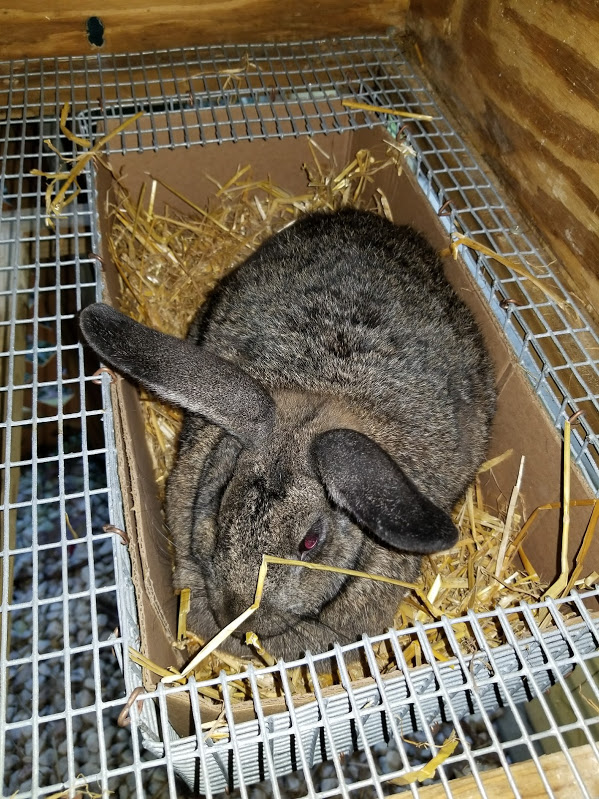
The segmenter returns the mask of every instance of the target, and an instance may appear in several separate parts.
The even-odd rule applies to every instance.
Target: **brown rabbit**
[[[186,412],[177,461],[167,485],[167,521],[176,549],[175,588],[191,588],[190,629],[207,639],[251,605],[263,553],[376,573],[410,582],[418,576],[421,555],[452,547],[458,535],[448,513],[469,484],[485,454],[495,403],[494,378],[482,338],[469,311],[446,282],[439,259],[421,235],[370,213],[347,209],[338,212],[309,214],[272,237],[221,282],[198,313],[185,342],[154,331],[99,303],[81,312],[82,335],[104,361]],[[290,659],[385,630],[391,624],[403,589],[371,581],[298,567],[274,566],[269,569],[261,607],[243,629],[253,629],[271,654]],[[224,645],[235,654],[247,653],[240,631]]]

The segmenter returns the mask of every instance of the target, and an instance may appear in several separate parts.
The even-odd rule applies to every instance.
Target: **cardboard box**
[[[495,364],[499,398],[489,458],[512,448],[515,454],[487,475],[483,488],[487,504],[505,506],[515,482],[521,455],[527,457],[522,492],[525,516],[539,505],[561,499],[561,440],[535,395],[523,370],[513,362],[511,350],[497,321],[461,260],[445,259],[448,278],[473,311],[483,331]],[[121,478],[143,650],[151,660],[165,666],[182,665],[181,656],[171,646],[176,631],[177,599],[171,590],[171,564],[160,540],[160,511],[141,420],[136,389],[122,379],[113,386]],[[194,202],[203,205],[215,189],[207,175],[224,182],[241,165],[252,163],[255,177],[270,175],[274,182],[300,194],[306,183],[301,164],[311,160],[307,136],[269,139],[171,149],[151,150],[152,140],[142,127],[140,140],[147,150],[110,155],[110,162],[134,198],[149,175],[171,184]],[[399,179],[386,169],[377,184],[385,191],[397,223],[409,223],[424,233],[439,251],[448,245],[447,234],[408,168]],[[560,531],[559,512],[548,512],[540,517],[527,543],[527,554],[543,578],[550,581],[558,572]],[[368,148],[375,156],[384,157],[386,132],[383,127],[325,135],[317,134],[319,147],[334,155],[340,165],[347,163],[359,148]],[[590,514],[590,508],[573,509],[570,548],[571,555],[575,555]],[[189,703],[181,696],[173,699],[171,722],[182,735],[189,731]],[[109,221],[104,212],[111,184],[105,171],[98,175],[101,226],[105,245],[109,234]],[[118,304],[118,280],[106,246],[104,250],[107,301]],[[589,488],[579,473],[573,468],[571,498],[591,497]],[[240,721],[255,717],[252,701],[236,705],[235,718]],[[263,701],[263,709],[266,714],[286,709],[284,699]],[[201,700],[204,721],[217,715],[215,708]],[[595,541],[587,563],[598,562],[599,540]],[[154,687],[157,677],[145,672],[146,688]],[[312,695],[297,698],[297,705],[310,700]],[[166,128],[167,124],[155,119],[156,129]],[[166,199],[158,193],[156,209]],[[177,205],[169,194],[169,206]]]

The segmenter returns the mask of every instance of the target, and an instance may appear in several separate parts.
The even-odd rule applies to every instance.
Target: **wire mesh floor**
[[[92,171],[82,179],[81,190],[52,230],[45,225],[45,182],[31,171],[56,172],[61,162],[46,141],[65,154],[74,146],[61,133],[58,121],[64,103],[90,136],[107,120],[145,111],[145,126],[128,129],[109,146],[123,150],[183,146],[264,137],[273,125],[279,136],[297,136],[375,124],[369,118],[338,107],[340,95],[433,115],[433,123],[412,122],[403,133],[415,153],[412,167],[435,210],[450,202],[446,224],[535,269],[549,293],[470,250],[465,258],[513,344],[516,354],[557,428],[576,410],[586,411],[580,429],[573,434],[573,457],[596,490],[599,485],[599,382],[597,336],[581,318],[568,318],[558,300],[564,288],[476,163],[396,44],[386,38],[353,38],[332,42],[190,49],[137,55],[35,60],[0,64],[0,121],[2,149],[0,240],[0,299],[2,443],[2,614],[0,706],[0,760],[4,796],[116,795],[181,796],[188,785],[213,797],[226,789],[242,796],[380,797],[403,791],[426,794],[419,781],[402,785],[402,776],[437,756],[436,778],[440,796],[452,796],[450,778],[469,774],[481,796],[526,794],[511,763],[528,760],[532,774],[550,797],[549,758],[561,758],[574,794],[597,797],[599,698],[596,681],[599,627],[579,596],[567,603],[575,617],[566,625],[555,603],[547,605],[556,630],[541,634],[527,607],[493,614],[509,643],[490,650],[475,616],[442,623],[456,658],[439,665],[428,646],[427,625],[409,631],[422,643],[423,665],[390,680],[380,678],[372,657],[373,638],[357,645],[372,668],[372,683],[355,689],[347,679],[345,648],[308,660],[335,658],[342,688],[333,698],[317,689],[314,703],[295,708],[285,665],[272,668],[287,700],[287,712],[266,718],[257,700],[255,721],[232,726],[225,675],[220,679],[225,703],[221,722],[203,726],[193,684],[138,697],[128,711],[130,728],[116,724],[140,676],[127,657],[127,646],[137,644],[137,623],[126,548],[103,524],[123,525],[108,385],[91,386],[97,363],[87,362],[77,340],[76,312],[99,295],[94,253],[99,245]],[[168,695],[183,692],[190,694],[196,735],[177,739],[168,723]],[[551,685],[562,686],[565,711],[559,715],[542,694]],[[457,624],[467,624],[474,651],[466,657],[457,643]],[[489,760],[503,774],[503,793],[484,781]],[[539,709],[534,731],[519,703],[535,697]],[[253,697],[262,674],[252,669],[238,678]],[[585,690],[575,694],[565,675],[573,670],[584,678]],[[473,716],[485,732],[486,744],[472,736]],[[402,656],[395,636],[386,636],[401,668]],[[512,630],[516,617],[528,632],[517,641]],[[211,124],[201,122],[200,111],[216,109]],[[456,730],[457,747],[447,756],[451,728]],[[500,735],[497,717],[513,720]]]

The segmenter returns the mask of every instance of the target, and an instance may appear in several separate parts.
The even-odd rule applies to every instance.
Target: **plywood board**
[[[572,749],[569,753],[588,793],[584,795],[577,785],[572,771],[565,756],[562,752],[539,757],[542,772],[556,799],[578,799],[578,797],[599,795],[599,772],[596,758],[589,744],[576,749]],[[519,796],[524,796],[528,799],[544,799],[549,795],[537,768],[533,760],[510,765],[510,775],[517,787]],[[495,769],[491,771],[480,771],[477,778],[482,782],[487,796],[505,799],[514,799],[515,795],[504,769]],[[479,799],[481,793],[474,777],[470,776],[450,781],[452,799]],[[441,784],[419,789],[418,796],[422,799],[440,799],[447,796],[445,789]]]
[[[516,447],[518,455],[494,472],[490,503],[497,492],[507,496],[512,489],[520,454],[525,454],[528,466],[523,494],[528,509],[559,498],[561,475],[561,440],[532,392],[525,372],[511,362],[511,351],[494,316],[475,288],[461,261],[446,260],[447,275],[472,309],[485,334],[502,387],[490,453],[491,457]],[[132,554],[144,650],[153,661],[166,665],[172,662],[171,644],[176,608],[170,586],[170,567],[160,555],[158,507],[152,496],[154,481],[149,471],[147,450],[139,425],[139,406],[132,388],[120,380],[117,390],[123,428],[117,440],[126,457],[121,458],[130,539],[133,543]],[[134,198],[143,182],[153,178],[172,184],[192,201],[201,205],[215,192],[211,178],[223,181],[234,173],[238,165],[253,164],[256,175],[270,174],[275,183],[299,191],[306,181],[301,165],[310,160],[307,136],[263,141],[228,143],[215,146],[153,150],[149,145],[143,152],[111,153],[110,162]],[[405,172],[400,178],[380,174],[380,185],[388,199],[396,222],[414,224],[440,250],[446,243],[446,233],[411,176]],[[318,136],[319,147],[336,154],[339,163],[345,163],[354,152],[367,147],[376,158],[385,155],[384,128]],[[550,579],[555,574],[559,535],[557,518],[539,526],[540,536],[531,539],[527,553],[541,574]],[[118,295],[116,276],[108,252],[103,252],[109,299],[116,302]],[[172,701],[177,717],[177,728],[186,732],[190,712],[184,697]],[[572,553],[576,550],[586,521],[572,516]],[[572,496],[585,497],[589,492],[575,468],[572,475]],[[99,208],[102,213],[109,184],[101,172]],[[244,718],[254,713],[252,703],[240,703],[234,712]],[[205,720],[218,713],[212,706],[201,704]],[[110,222],[102,215],[103,242],[108,240]],[[155,210],[171,196],[158,189]],[[268,705],[269,712],[285,709],[283,700]],[[142,120],[141,140],[145,143],[145,124]],[[589,561],[597,556],[592,551]]]
[[[133,52],[193,45],[272,41],[289,41],[355,34],[381,33],[390,27],[399,30],[403,28],[409,0],[384,0],[378,3],[361,0],[347,3],[343,0],[304,0],[300,3],[274,0],[234,0],[224,3],[219,0],[180,0],[170,3],[154,3],[143,0],[130,0],[126,3],[109,0],[100,4],[87,2],[65,3],[58,0],[1,0],[0,5],[0,58],[7,58]]]
[[[531,229],[537,228],[557,256],[556,271],[564,276],[582,308],[598,323],[599,319],[599,225],[596,212],[599,205],[599,109],[596,99],[599,94],[599,5],[591,0],[580,0],[565,4],[556,0],[485,0],[412,0],[408,28],[417,40],[424,70],[464,131],[530,220]],[[419,51],[410,50],[415,61]]]

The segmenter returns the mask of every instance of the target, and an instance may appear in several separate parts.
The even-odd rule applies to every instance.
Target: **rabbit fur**
[[[449,512],[468,486],[485,455],[495,404],[494,379],[491,364],[473,317],[446,280],[439,257],[419,233],[367,212],[348,209],[308,214],[264,242],[245,262],[223,279],[197,314],[185,342],[150,329],[100,303],[81,312],[82,334],[104,361],[160,397],[185,409],[177,459],[167,484],[166,519],[175,548],[174,586],[192,589],[188,628],[208,640],[252,603],[263,553],[380,574],[411,583],[418,576],[422,555],[451,547],[458,537]],[[235,654],[250,654],[242,639],[245,630],[255,630],[268,652],[289,660],[389,628],[404,588],[339,574],[278,565],[269,567],[260,609],[222,646]]]

